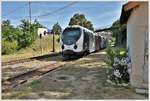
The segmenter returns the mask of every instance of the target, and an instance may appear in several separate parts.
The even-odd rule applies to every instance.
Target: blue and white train
[[[60,45],[62,50],[62,53],[63,57],[72,58],[85,55],[86,54],[88,54],[99,50],[106,47],[106,38],[99,35],[88,29],[81,26],[75,25],[74,26],[70,26],[64,29],[64,30],[61,35],[60,41]]]

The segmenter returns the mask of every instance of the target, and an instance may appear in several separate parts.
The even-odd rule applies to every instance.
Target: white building
[[[46,28],[38,28],[38,35],[39,37],[41,33],[42,36],[44,36],[48,35],[48,29]]]
[[[136,88],[136,92],[147,93],[148,89],[148,25],[148,2],[128,2],[127,4],[123,5],[122,9],[121,18],[120,17],[121,24],[127,24],[127,46],[131,59],[132,66],[131,70],[130,81],[132,86]]]

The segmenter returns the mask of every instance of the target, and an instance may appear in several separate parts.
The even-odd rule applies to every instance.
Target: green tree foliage
[[[76,13],[78,14],[74,14],[74,15],[70,20],[69,24],[70,26],[75,25],[79,25],[87,28],[91,30],[94,30],[93,25],[91,22],[92,21],[88,21],[85,16],[86,15],[80,14]]]
[[[59,35],[62,33],[62,29],[60,25],[58,24],[60,23],[57,23],[53,25],[52,32],[53,33],[57,35]],[[60,36],[57,38],[57,42],[61,41],[60,40]]]
[[[120,20],[116,20],[112,25],[111,27],[119,27],[116,29],[111,30],[113,33],[113,37],[117,38],[116,39],[116,43],[115,41],[116,45],[121,45],[126,43],[126,25],[122,25],[120,24]]]
[[[113,36],[116,37],[120,32],[120,21],[118,20],[116,20],[112,25],[111,27],[119,27],[117,29],[113,29],[112,32],[113,32]]]
[[[2,54],[9,54],[15,52],[18,48],[18,44],[17,40],[18,38],[18,34],[20,34],[19,29],[18,28],[14,28],[11,24],[9,20],[6,20],[2,21]]]
[[[37,29],[41,27],[45,27],[43,26],[35,19],[34,23],[29,24],[31,23],[27,20],[23,20],[25,19],[21,20],[21,24],[20,24],[19,28],[22,30],[23,34],[19,36],[18,42],[19,44],[19,48],[22,48],[28,46],[33,43],[33,40],[34,42],[37,37]]]
[[[60,25],[58,24],[60,23],[55,23],[57,24],[54,24],[52,29],[52,33],[55,33],[56,35],[60,35],[62,31],[62,29]]]
[[[35,19],[33,25],[34,23],[34,25],[36,29],[40,28],[44,28],[44,26],[43,25],[39,23],[37,19]]]
[[[2,22],[2,26],[10,26],[10,21],[8,20],[3,20]]]
[[[27,20],[23,20],[25,19],[21,20],[21,22],[20,26],[19,26],[23,33],[24,34],[20,35],[19,40],[18,38],[19,48],[20,48],[28,46],[36,39],[37,33],[33,30],[35,30],[35,28],[34,24],[29,24],[31,23]]]
[[[15,28],[13,26],[9,26],[8,24],[8,26],[4,25],[4,27],[2,24],[2,38],[6,38],[4,39],[7,40],[11,41],[15,39],[16,39],[16,34],[14,32]]]
[[[6,20],[2,21],[2,53],[5,54],[9,54],[15,52],[15,51],[25,47],[28,46],[34,42],[37,37],[37,30],[39,27],[43,27],[37,20],[33,21],[35,22],[30,24],[31,23],[27,20],[23,20],[25,19],[21,20],[21,24],[17,27],[12,26],[10,21],[8,20]]]

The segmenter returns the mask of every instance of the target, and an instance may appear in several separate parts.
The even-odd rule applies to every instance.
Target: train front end
[[[60,46],[61,44],[62,53],[63,57],[68,58],[75,58],[81,56],[83,53],[83,38],[82,29],[79,27],[67,27],[63,32],[61,35]]]

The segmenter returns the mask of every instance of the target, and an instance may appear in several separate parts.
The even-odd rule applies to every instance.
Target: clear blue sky
[[[76,13],[81,13],[85,15],[87,19],[91,21],[93,24],[94,28],[106,27],[111,25],[115,20],[119,19],[121,12],[122,5],[126,2],[117,1],[107,2],[102,1],[92,2],[77,2],[73,4],[66,8],[59,11],[54,11],[65,6],[71,3],[72,2],[60,2],[56,1],[58,2],[31,2],[31,10],[32,20],[33,22],[35,18],[36,19],[42,24],[48,28],[51,29],[54,23],[55,24],[57,22],[64,28],[68,25],[70,18]],[[16,25],[20,24],[20,20],[24,18],[28,19],[29,13],[29,7],[28,2],[2,2],[2,20],[4,20],[9,19],[13,25],[18,26]],[[55,13],[47,15],[49,16],[37,17],[38,16],[47,13],[51,12],[55,12]]]

